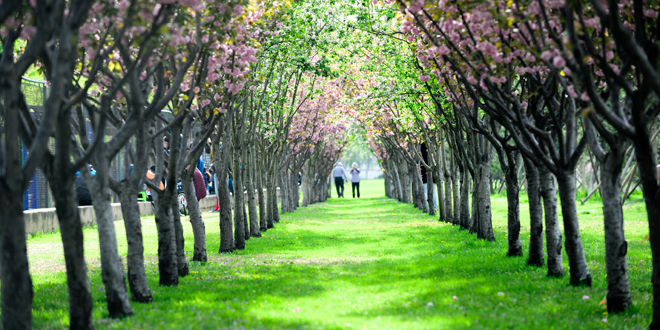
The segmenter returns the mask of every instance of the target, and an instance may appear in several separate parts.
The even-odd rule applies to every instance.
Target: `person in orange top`
[[[155,174],[154,169],[149,169],[146,174],[146,177],[150,180],[154,180],[155,176]],[[147,187],[146,192],[147,196],[147,200],[150,201],[152,200],[152,196],[151,193],[150,188]],[[161,180],[159,187],[163,191],[165,187],[163,182]],[[151,167],[154,168],[154,166]]]

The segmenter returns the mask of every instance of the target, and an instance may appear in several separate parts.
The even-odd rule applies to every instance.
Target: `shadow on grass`
[[[635,240],[630,243],[631,286],[636,307],[605,322],[599,302],[606,294],[602,238],[597,211],[593,218],[581,218],[583,238],[594,281],[594,288],[576,288],[568,286],[568,278],[554,279],[546,278],[546,269],[526,266],[526,258],[506,258],[506,213],[493,211],[497,242],[484,242],[454,226],[437,222],[437,217],[426,216],[411,206],[380,198],[365,198],[358,200],[347,198],[316,204],[282,216],[282,221],[260,239],[251,239],[246,250],[230,254],[209,253],[212,263],[190,263],[191,275],[182,279],[178,288],[158,287],[154,251],[147,255],[147,271],[155,302],[149,305],[132,304],[136,315],[122,320],[108,320],[99,268],[94,268],[91,278],[97,328],[134,329],[341,329],[345,328],[412,329],[543,329],[548,328],[581,329],[646,327],[650,319],[650,267],[638,259],[648,259],[647,247]],[[62,328],[67,322],[67,303],[63,272],[35,284],[35,328]],[[218,233],[208,230],[208,251],[213,251],[219,244]],[[526,251],[528,233],[524,223],[522,240]],[[192,240],[187,236],[187,248],[192,249]]]

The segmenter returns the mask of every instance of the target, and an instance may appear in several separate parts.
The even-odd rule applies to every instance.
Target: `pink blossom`
[[[240,5],[235,5],[233,8],[233,12],[237,15],[239,16],[243,14],[245,12],[244,8]]]
[[[431,76],[425,75],[420,75],[419,78],[422,82],[426,82],[429,81],[430,77]]]
[[[543,51],[541,55],[541,59],[545,61],[549,61],[552,56],[552,53],[549,51]]]
[[[573,85],[569,85],[571,86],[568,86],[567,91],[570,97],[575,98],[578,96]]]
[[[552,63],[553,65],[554,66],[561,69],[562,68],[564,67],[566,63],[563,57],[558,55],[559,56],[555,56]]]
[[[20,34],[20,38],[23,40],[26,40],[32,37],[36,32],[36,27],[32,26],[25,26],[22,30]]]
[[[200,0],[179,0],[179,4],[184,5],[182,6],[187,6],[192,7],[196,6],[200,4]]]

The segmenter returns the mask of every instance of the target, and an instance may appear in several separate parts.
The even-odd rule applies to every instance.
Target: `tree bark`
[[[263,160],[255,160],[259,166],[255,166],[254,173],[257,179],[257,190],[259,214],[259,223],[260,231],[267,231],[268,228],[267,223],[267,215],[266,217],[267,204],[265,200],[263,190],[264,188],[262,180],[262,176]]]
[[[545,217],[546,233],[546,247],[548,259],[547,261],[548,271],[547,277],[562,277],[564,274],[563,263],[563,259],[561,251],[562,247],[562,235],[559,227],[559,223],[557,211],[557,197],[556,185],[554,176],[544,165],[538,167],[541,194],[543,201],[543,205]]]
[[[625,146],[619,141],[619,146],[612,146],[601,165],[600,175],[604,223],[607,281],[608,286],[607,303],[608,313],[617,313],[622,312],[632,305],[627,271],[627,243],[625,239],[621,192],[621,172],[624,159]]]
[[[490,178],[491,158],[487,161],[483,162],[478,165],[480,178],[479,187],[478,206],[479,220],[477,236],[478,238],[485,239],[489,241],[494,241],[495,239],[492,226],[492,220],[489,185]]]
[[[470,195],[469,197],[470,175],[470,171],[464,170],[461,175],[460,202],[461,211],[460,212],[460,225],[461,229],[469,230],[471,224],[469,203]]]
[[[576,198],[575,175],[574,171],[562,171],[557,176],[564,226],[564,230],[566,237],[565,246],[569,261],[570,284],[575,286],[582,285],[592,286],[592,279],[587,264],[581,240],[577,212]]]
[[[73,177],[71,173],[67,176],[54,174],[47,175],[55,202],[56,209],[64,251],[69,299],[69,319],[70,329],[94,329],[92,310],[93,306],[84,254],[82,225],[78,210]],[[45,169],[45,173],[50,172]]]
[[[189,217],[193,231],[194,241],[193,256],[192,260],[195,261],[204,262],[208,261],[206,245],[205,225],[202,216],[201,210],[196,195],[194,183],[191,176],[187,173],[181,177],[184,193],[188,203]]]
[[[155,214],[155,219],[158,235],[159,284],[163,286],[178,286],[179,282],[178,277],[177,252],[175,231],[172,210],[173,198],[171,190],[167,189],[161,194],[154,194],[156,207]],[[179,212],[177,207],[176,212]]]
[[[228,173],[229,155],[231,152],[231,146],[230,131],[228,127],[232,125],[223,125],[221,120],[220,128],[224,126],[222,149],[221,151],[219,143],[214,145],[214,159],[218,184],[216,188],[216,195],[218,196],[219,210],[220,246],[218,253],[232,252],[234,248],[231,201],[228,185]],[[223,120],[231,122],[231,117]]]
[[[252,148],[248,147],[246,160],[249,167],[247,167],[245,175],[247,182],[246,182],[248,198],[248,202],[250,230],[250,236],[255,237],[261,237],[259,217],[257,212],[257,208],[255,195],[254,174],[256,170],[254,160],[254,155],[252,151]]]
[[[505,177],[508,209],[507,224],[508,251],[507,256],[511,257],[514,256],[523,256],[522,246],[520,238],[520,225],[519,202],[519,191],[517,175],[514,173],[510,173]],[[514,166],[510,172],[515,172],[515,168]]]
[[[452,157],[452,178],[453,176],[452,185],[452,192],[453,206],[454,214],[452,218],[452,225],[459,225],[460,223],[461,212],[460,208],[459,185],[459,173],[457,164],[457,160],[453,154]]]
[[[412,197],[411,195],[412,191],[412,187],[410,177],[410,172],[406,163],[403,159],[399,162],[400,168],[399,175],[400,175],[402,182],[401,181],[402,186],[403,200],[404,203],[408,204],[412,203]]]
[[[126,184],[122,184],[122,189],[118,194],[121,204],[121,206],[127,238],[128,249],[127,254],[127,265],[128,281],[132,300],[141,303],[151,303],[153,299],[147,282],[146,273],[144,266],[144,250],[141,221],[138,202],[136,198],[137,192],[132,189]]]
[[[426,197],[429,211],[429,215],[435,215],[436,209],[436,207],[434,199],[434,191],[433,176],[434,178],[432,171],[428,170],[427,170],[427,182]]]
[[[23,196],[22,189],[9,189],[9,184],[0,188],[0,213],[0,243],[2,247],[0,254],[0,273],[2,304],[2,329],[32,329],[32,306],[34,294],[27,253],[25,221],[23,211]],[[13,167],[19,164],[12,164]]]
[[[244,211],[243,187],[242,176],[241,151],[241,147],[237,146],[235,149],[232,166],[233,170],[234,200],[234,232],[235,248],[241,250],[245,249],[245,223],[243,211]]]
[[[444,184],[445,188],[445,222],[451,223],[453,218],[452,207],[452,179],[450,171],[451,167],[450,164],[444,174],[445,176]]]
[[[93,207],[95,211],[100,248],[102,277],[105,289],[106,301],[110,317],[114,318],[118,318],[134,314],[129,302],[128,293],[125,282],[122,261],[118,253],[116,234],[112,212],[111,203],[111,192],[109,186],[109,163],[105,155],[105,148],[100,148],[94,158],[97,172],[94,177],[89,173],[82,173],[93,200]]]
[[[525,179],[527,183],[527,188],[528,202],[530,217],[530,238],[528,264],[539,267],[544,265],[543,244],[543,209],[541,200],[540,189],[539,175],[537,167],[531,160],[524,158],[525,166]]]
[[[176,250],[177,266],[178,276],[183,277],[187,276],[189,273],[189,268],[185,254],[185,240],[183,232],[183,228],[181,220],[181,215],[179,211],[178,202],[176,197],[171,205],[172,213],[172,221],[174,225],[176,246]],[[193,198],[196,200],[196,197]]]

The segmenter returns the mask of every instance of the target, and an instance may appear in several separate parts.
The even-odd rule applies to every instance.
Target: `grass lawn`
[[[95,228],[85,228],[85,247],[94,302],[94,316],[97,329],[478,329],[644,329],[651,322],[650,248],[643,238],[648,232],[642,202],[625,206],[630,278],[634,306],[624,314],[607,316],[599,302],[607,295],[601,202],[591,201],[578,209],[586,255],[593,278],[593,288],[570,287],[568,275],[562,279],[546,278],[546,269],[526,266],[526,258],[506,258],[506,197],[498,195],[492,197],[494,228],[497,242],[489,243],[403,204],[384,198],[382,180],[362,181],[362,199],[331,199],[327,202],[300,209],[295,213],[282,215],[280,223],[261,238],[248,240],[246,250],[231,254],[219,254],[218,213],[204,213],[210,262],[191,264],[191,275],[181,279],[180,287],[159,287],[157,275],[157,237],[153,217],[143,217],[147,273],[155,301],[151,304],[132,304],[135,316],[120,320],[108,319],[100,271],[98,236]],[[35,291],[34,329],[61,329],[68,325],[68,306],[63,259],[59,233],[30,236],[28,246]],[[526,196],[521,195],[522,239],[526,254],[529,235]],[[126,255],[126,246],[123,222],[116,221],[120,253]],[[192,251],[192,230],[188,221],[184,221],[187,251]],[[564,265],[568,268],[568,259],[564,252]]]

